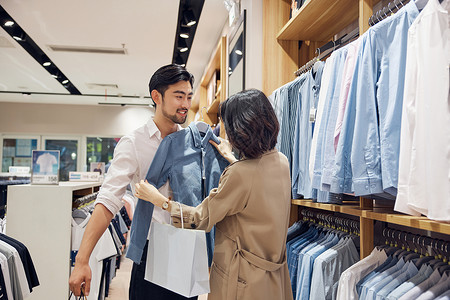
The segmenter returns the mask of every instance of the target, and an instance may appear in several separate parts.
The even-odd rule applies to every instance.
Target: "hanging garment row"
[[[291,165],[292,193],[294,198],[311,198],[324,203],[340,203],[340,198],[336,194],[353,193],[357,196],[377,195],[389,199],[397,199],[395,205],[397,211],[415,215],[424,214],[431,219],[450,221],[450,181],[447,173],[450,168],[450,156],[447,152],[450,144],[449,77],[448,67],[450,61],[449,28],[449,17],[450,1],[446,0],[441,3],[437,0],[418,0],[409,2],[396,13],[375,25],[356,40],[332,53],[325,63],[320,61],[315,63],[311,70],[276,90],[270,98],[280,123],[280,131],[277,148],[287,156]]]
[[[294,299],[335,299],[337,291],[339,278],[341,273],[359,260],[359,256],[357,248],[359,244],[359,231],[357,222],[347,219],[336,217],[328,214],[316,213],[305,209],[301,212],[303,216],[302,220],[291,226],[288,231],[287,244],[287,259]]]
[[[112,219],[110,224],[96,245],[90,257],[89,264],[92,274],[90,293],[87,299],[98,300],[105,299],[108,295],[110,281],[115,277],[116,271],[120,266],[120,257],[125,249],[126,241],[126,237],[131,225],[131,220],[124,206],[118,214]],[[90,198],[89,202],[85,203],[72,211],[72,240],[71,253],[71,267],[73,268],[80,245],[87,225],[90,219],[94,206],[95,197],[89,196],[84,199]],[[73,295],[71,299],[76,299]]]
[[[0,234],[0,299],[20,300],[26,298],[32,292],[33,288],[39,285],[39,282],[33,262],[27,247],[20,242],[4,234]]]
[[[337,295],[337,299],[345,300],[358,299],[376,299],[403,300],[414,299],[418,300],[435,299],[450,299],[450,266],[448,262],[450,255],[448,251],[448,242],[436,240],[395,230],[387,229],[382,231],[385,238],[385,245],[376,247],[369,256],[345,270],[340,278]]]

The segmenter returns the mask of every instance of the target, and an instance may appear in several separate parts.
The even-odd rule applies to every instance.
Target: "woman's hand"
[[[219,144],[216,143],[212,140],[209,141],[218,151],[225,159],[231,163],[235,162],[237,160],[232,153],[232,147],[228,140],[223,139],[219,137],[219,139],[221,143]]]
[[[150,202],[156,206],[163,208],[163,203],[170,201],[166,197],[161,194],[155,187],[147,182],[148,181],[141,180],[140,183],[136,183],[135,186],[136,188],[135,192],[135,196],[143,200]]]

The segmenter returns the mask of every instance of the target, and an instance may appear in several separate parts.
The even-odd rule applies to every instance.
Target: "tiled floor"
[[[120,269],[116,271],[116,276],[111,282],[109,292],[109,296],[105,299],[110,300],[127,300],[128,296],[129,284],[132,266],[132,262],[129,258],[128,260],[123,254],[122,258],[121,265]],[[207,300],[207,295],[202,295],[197,299],[202,300]]]

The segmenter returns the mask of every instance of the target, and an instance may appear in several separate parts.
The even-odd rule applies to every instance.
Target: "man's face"
[[[160,106],[163,114],[166,118],[177,124],[182,124],[185,122],[189,108],[191,107],[192,94],[192,89],[191,84],[187,81],[181,81],[169,86],[162,98],[162,102]]]

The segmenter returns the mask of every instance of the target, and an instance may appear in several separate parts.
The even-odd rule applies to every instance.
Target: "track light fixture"
[[[198,22],[197,21],[192,10],[190,9],[189,9],[185,11],[183,15],[183,19],[184,25],[189,27],[194,25]]]
[[[21,29],[20,28],[16,28],[13,30],[12,37],[17,41],[22,42],[26,40],[26,36],[25,32]]]
[[[178,39],[178,48],[180,52],[185,52],[189,49],[185,40],[186,39]]]
[[[44,52],[33,40],[7,12],[1,4],[0,6],[0,26],[14,39],[15,39],[22,48],[31,55],[38,64],[43,66],[51,76],[55,78],[72,94],[77,95],[81,95],[80,91],[72,84],[70,82],[68,79],[49,58]]]
[[[189,27],[183,27],[183,25],[180,29],[180,34],[178,35],[182,38],[187,39],[190,37],[190,31]]]

